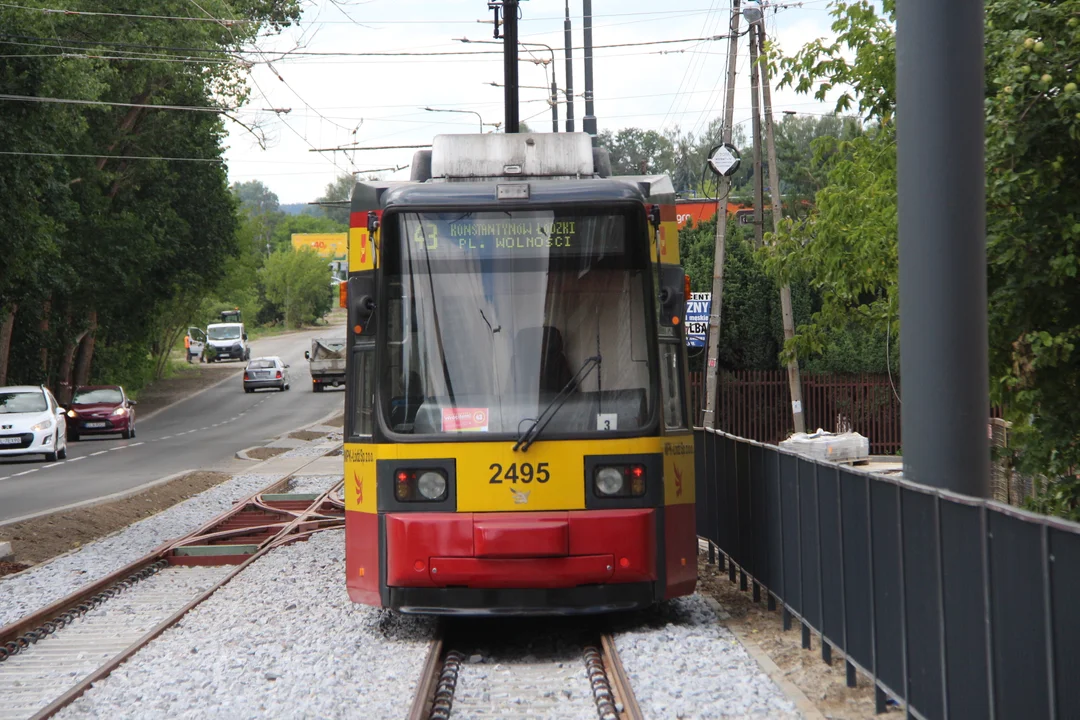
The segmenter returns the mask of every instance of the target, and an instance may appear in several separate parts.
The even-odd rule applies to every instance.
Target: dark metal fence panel
[[[767,445],[708,431],[700,434],[698,499],[705,504],[700,531],[729,558],[729,577],[754,581],[755,596],[760,584],[803,624],[805,640],[811,628],[822,635],[822,641],[845,651],[849,662],[870,674],[878,688],[878,709],[883,711],[886,693],[907,704],[910,716],[929,720],[965,718],[1071,718],[1080,706],[1080,543],[1079,525],[842,466],[806,459]]]
[[[802,614],[804,619],[815,627],[821,627],[821,610],[820,565],[817,508],[817,464],[807,460],[798,459],[799,522],[801,559],[802,599]]]
[[[780,453],[781,516],[783,531],[783,583],[781,594],[783,601],[796,613],[801,614],[803,609],[801,573],[802,567],[801,562],[798,483],[798,458],[785,453]]]
[[[912,705],[919,708],[921,714],[929,720],[944,718],[942,662],[942,623],[937,496],[908,488],[900,489],[902,517],[904,599],[906,632],[907,694]]]
[[[986,534],[983,529],[983,511],[980,506],[942,500],[940,504],[941,558],[944,606],[945,680],[948,691],[947,705],[950,718],[990,718],[987,646],[988,632],[986,596],[987,578],[984,567]]]
[[[780,589],[784,587],[783,580],[784,548],[781,489],[780,456],[766,448],[761,449],[764,470],[765,486],[762,500],[766,505],[766,509],[762,517],[766,526],[765,533],[767,540],[766,552],[768,559],[768,573],[758,576],[768,588]]]
[[[873,580],[870,552],[870,541],[869,478],[841,470],[840,475],[841,527],[843,534],[844,611],[846,634],[844,650],[856,663],[869,670],[873,669]]]
[[[749,467],[751,479],[750,522],[752,537],[751,543],[753,548],[753,566],[752,575],[765,581],[771,576],[769,552],[767,490],[765,465],[771,454],[766,448],[759,446],[749,446]]]
[[[995,713],[998,718],[1050,718],[1047,634],[1047,603],[1044,597],[1042,527],[1005,514],[995,509],[988,512],[990,543],[991,620],[994,664]],[[1041,692],[1032,692],[1032,688],[1042,688]]]
[[[875,642],[874,648],[875,664],[873,668],[878,679],[894,693],[902,697],[904,690],[904,645],[902,591],[901,550],[899,494],[896,486],[886,483],[870,483],[870,516]]]
[[[1080,707],[1080,607],[1080,536],[1050,528],[1049,533],[1049,560],[1054,647],[1055,687],[1060,718],[1077,712]]]
[[[839,467],[819,466],[817,470],[818,513],[819,522],[822,612],[823,633],[839,647],[844,650],[844,610],[843,543],[841,533]]]

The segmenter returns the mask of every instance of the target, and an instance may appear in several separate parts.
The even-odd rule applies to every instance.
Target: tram
[[[697,576],[694,501],[694,443],[689,420],[687,360],[681,320],[688,284],[679,263],[675,195],[665,176],[611,177],[609,157],[583,133],[537,134],[437,135],[430,150],[417,152],[407,182],[357,182],[351,200],[347,301],[349,318],[345,439],[347,589],[353,601],[416,614],[571,614],[638,608],[694,591]]]

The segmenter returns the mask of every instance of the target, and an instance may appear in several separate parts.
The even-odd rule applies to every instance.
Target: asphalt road
[[[40,455],[0,459],[0,522],[120,492],[184,470],[221,468],[240,450],[260,444],[343,408],[344,390],[338,389],[313,394],[307,360],[303,357],[312,337],[342,334],[343,326],[252,341],[252,356],[279,355],[290,367],[290,391],[260,390],[250,394],[243,392],[241,373],[244,363],[233,363],[237,372],[222,383],[173,405],[144,420],[136,416],[136,438],[124,441],[117,436],[88,436],[84,440],[68,443],[68,460],[46,464]]]

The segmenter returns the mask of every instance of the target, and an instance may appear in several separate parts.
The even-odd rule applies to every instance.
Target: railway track
[[[516,631],[501,620],[469,621],[447,619],[441,624],[439,635],[432,641],[408,716],[409,720],[450,720],[454,718],[485,720],[492,718],[562,719],[640,720],[644,718],[618,654],[611,634],[588,629],[578,621],[556,629],[537,623]]]
[[[339,484],[322,493],[292,494],[282,492],[290,480],[285,476],[243,500],[188,535],[159,548],[119,570],[0,630],[0,720],[49,718],[171,626],[269,550],[308,537],[315,532],[344,526],[344,509]]]

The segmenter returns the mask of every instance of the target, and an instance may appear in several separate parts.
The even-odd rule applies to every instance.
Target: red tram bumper
[[[384,604],[409,612],[486,612],[553,613],[596,612],[647,606],[662,598],[657,596],[658,567],[656,510],[650,509],[541,512],[529,513],[402,513],[385,515],[386,564]]]

